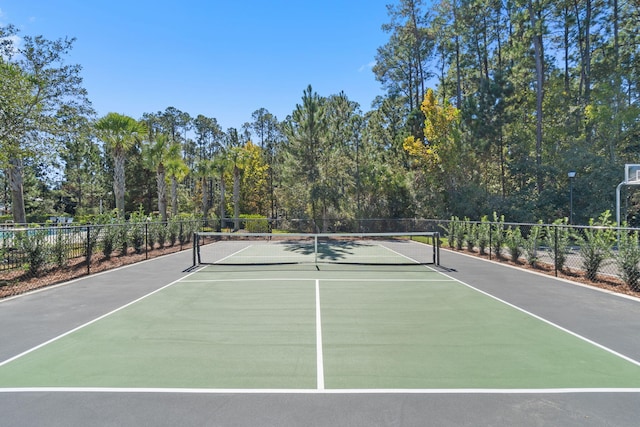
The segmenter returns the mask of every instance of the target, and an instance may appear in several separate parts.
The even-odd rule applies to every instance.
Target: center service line
[[[324,390],[324,377],[323,362],[322,339],[321,314],[320,309],[320,283],[319,279],[316,279],[315,286],[316,308],[316,336],[317,358],[317,390]]]

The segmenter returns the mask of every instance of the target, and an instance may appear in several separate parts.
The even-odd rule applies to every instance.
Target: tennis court
[[[513,410],[532,426],[549,416],[558,417],[557,409],[531,407],[531,396],[558,396],[576,423],[598,425],[605,417],[593,402],[594,397],[619,402],[602,410],[616,412],[611,425],[624,425],[617,406],[636,406],[640,389],[640,347],[637,336],[615,336],[637,326],[640,302],[586,289],[448,253],[446,264],[457,262],[456,270],[439,265],[438,248],[411,240],[388,236],[329,239],[319,235],[281,238],[233,238],[198,248],[199,266],[183,273],[174,268],[187,259],[185,254],[93,277],[103,295],[82,300],[76,298],[93,294],[85,281],[0,303],[0,316],[11,326],[7,316],[33,308],[36,319],[47,294],[52,304],[90,311],[48,332],[29,344],[27,338],[4,333],[3,338],[20,343],[3,351],[0,363],[0,399],[13,404],[1,408],[16,417],[24,415],[19,406],[76,396],[112,399],[126,395],[127,405],[140,400],[133,413],[146,418],[149,395],[156,395],[153,405],[172,396],[170,407],[181,413],[202,399],[232,399],[243,408],[231,421],[216,419],[216,424],[300,425],[300,419],[283,414],[307,415],[306,425],[371,425],[373,413],[378,421],[409,404],[398,425],[423,425],[426,409],[436,425],[473,425],[483,418],[491,419],[490,404],[478,403],[492,396],[515,401],[499,411],[501,417]],[[352,408],[374,405],[363,419],[343,418],[325,424],[349,402]],[[446,405],[432,406],[434,401],[449,395],[461,408],[483,406],[474,416],[458,414]],[[267,411],[271,417],[252,424],[247,418],[255,407],[277,406]],[[627,315],[632,321],[606,334],[598,330],[607,323],[627,323]],[[109,287],[127,289],[103,306]],[[552,309],[566,297],[582,306]],[[599,305],[600,315],[590,327],[584,319]],[[556,287],[533,297],[535,288],[551,284]],[[514,292],[525,277],[530,291]],[[344,401],[332,403],[330,395],[348,396]],[[171,415],[153,424],[170,426]],[[499,275],[488,279],[488,268],[496,269]],[[538,417],[528,418],[526,410],[537,411]],[[191,413],[195,426],[204,420]],[[290,406],[304,395],[297,410]],[[466,279],[478,277],[478,287]],[[582,418],[577,408],[591,414]],[[62,418],[67,424],[78,418]]]

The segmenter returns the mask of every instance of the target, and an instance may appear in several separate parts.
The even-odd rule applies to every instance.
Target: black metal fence
[[[177,251],[191,245],[191,239],[194,231],[202,230],[206,224],[201,221],[172,221],[168,222],[136,222],[74,226],[0,227],[0,297],[23,291],[25,282],[32,282],[30,288],[50,284],[58,280],[81,276],[103,268],[102,264],[112,263],[117,258],[121,264],[155,256],[157,251],[169,249]]]
[[[168,249],[177,251],[191,246],[192,232],[226,229],[257,232],[420,232],[439,231],[443,239],[443,246],[475,253],[493,259],[504,260],[553,272],[578,275],[592,281],[606,280],[625,285],[632,291],[640,291],[640,262],[639,229],[606,227],[572,226],[564,223],[544,224],[509,223],[501,221],[440,220],[411,218],[399,219],[323,219],[319,220],[248,218],[238,220],[228,218],[223,220],[200,221],[138,222],[73,226],[5,227],[0,229],[0,297],[24,291],[19,289],[20,283],[29,282],[36,287],[101,270],[115,258],[132,262],[154,256]],[[60,276],[61,272],[74,273]]]
[[[557,276],[561,274],[578,277],[591,282],[608,282],[614,285],[626,285],[632,292],[640,292],[640,229],[605,226],[575,226],[560,222],[549,224],[510,223],[498,221],[474,221],[451,220],[437,222],[447,243],[443,246],[458,250],[463,250],[486,256],[490,259],[505,260],[551,272]]]

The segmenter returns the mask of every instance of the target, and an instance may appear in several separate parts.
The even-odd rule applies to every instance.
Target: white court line
[[[568,329],[561,326],[551,321],[522,308],[518,306],[489,293],[477,288],[451,276],[441,272],[439,273],[454,280],[462,285],[491,298],[497,301],[545,323],[555,328],[571,335],[581,340],[623,359],[637,366],[640,366],[640,362],[634,359],[596,342]]]
[[[320,281],[316,278],[315,285],[316,311],[316,336],[317,358],[317,390],[324,390],[325,388],[324,384],[323,351],[322,331],[321,320],[320,291]]]
[[[431,268],[430,268],[426,265],[412,258],[394,250],[388,247],[378,244],[377,246],[389,251],[402,257],[407,259],[413,263],[417,265],[421,265],[428,268],[432,270]],[[409,241],[411,242],[422,245],[421,243],[415,242],[412,240]]]
[[[324,389],[324,378],[322,358],[322,348],[321,327],[319,305],[319,280],[316,278],[316,311],[318,358],[318,387],[314,389],[240,389],[176,388],[120,388],[86,387],[26,387],[0,388],[0,393],[58,392],[81,393],[170,393],[193,394],[223,394],[227,393],[250,394],[391,394],[559,394],[582,393],[640,393],[640,388],[556,388],[534,389],[379,389]],[[638,366],[640,362],[613,350],[528,311],[428,266],[424,266],[429,270],[434,271],[447,278],[524,313]],[[148,297],[182,281],[189,282],[193,281],[184,279],[198,272],[194,271],[185,276],[135,300],[28,350],[1,362],[0,367],[7,364],[126,308]],[[348,279],[355,280],[370,281],[379,279]],[[313,279],[285,279],[289,280],[315,280]],[[275,280],[273,279],[248,279],[252,280]],[[345,279],[321,279],[339,281]],[[423,281],[419,279],[405,281]],[[424,281],[433,281],[426,278]]]
[[[373,278],[352,278],[346,279],[342,278],[323,278],[322,281],[363,282],[439,282],[458,282],[449,278],[443,279],[382,279],[371,277]],[[273,281],[305,281],[316,280],[312,278],[282,278],[277,277],[273,278],[256,278],[234,279],[202,279],[182,280],[186,283],[192,283],[221,282],[239,282],[266,281],[264,282]]]
[[[252,247],[254,245],[247,245],[241,249],[215,262],[214,264],[220,263],[227,259],[236,255]]]
[[[235,279],[192,279],[182,280],[182,282],[189,283],[199,283],[222,282],[259,282],[282,281],[312,281],[316,279],[310,278],[290,278],[292,277],[284,278],[275,278],[249,278],[241,279],[243,278]]]
[[[98,317],[66,332],[51,339],[1,362],[0,363],[0,367],[20,358],[54,342],[103,319],[124,309],[175,284],[180,282],[183,279],[178,279],[137,299]],[[194,271],[183,277],[187,277],[197,272]]]
[[[193,388],[133,388],[91,387],[27,387],[23,388],[0,388],[0,393],[40,393],[44,392],[59,393],[162,393],[185,394],[573,394],[596,393],[640,393],[640,388],[554,388],[532,389],[476,389],[472,388],[452,389],[321,389],[237,389]]]
[[[451,250],[446,248],[441,248],[453,254],[473,259],[487,263],[491,263],[498,266],[515,270],[554,280],[593,291],[603,293],[625,299],[640,302],[640,298],[630,295],[628,295],[595,286],[582,283],[550,275],[542,272],[497,262],[493,260],[487,259],[461,252]]]

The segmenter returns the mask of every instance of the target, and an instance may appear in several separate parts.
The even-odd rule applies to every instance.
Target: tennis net
[[[234,265],[301,264],[319,264],[323,263],[377,265],[439,264],[439,232],[387,233],[321,233],[317,234],[297,233],[244,233],[198,232],[194,234],[194,246],[193,259],[194,265],[207,264]],[[203,244],[204,240],[214,243]]]

